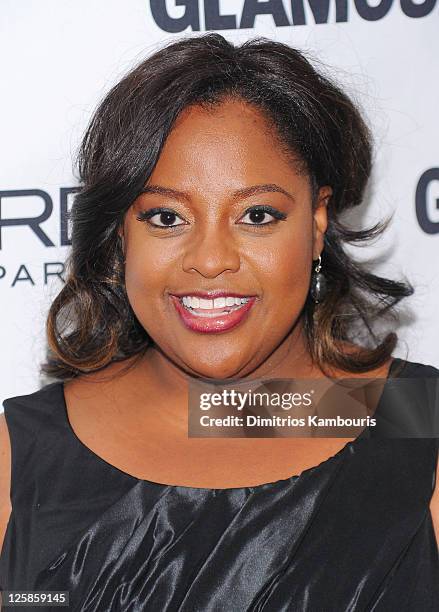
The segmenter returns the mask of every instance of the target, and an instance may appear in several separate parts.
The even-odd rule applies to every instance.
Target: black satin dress
[[[33,393],[5,400],[4,406],[12,443],[12,510],[0,559],[0,584],[3,590],[69,590],[70,610],[77,612],[141,611],[156,612],[346,612],[351,611],[424,612],[439,611],[439,555],[429,504],[434,489],[438,442],[435,438],[375,439],[368,430],[329,459],[289,478],[248,488],[209,489],[161,484],[132,477],[98,457],[77,438],[68,421],[62,383],[54,382]],[[385,415],[386,397],[396,365],[404,367],[399,376],[420,378],[415,397],[402,396],[398,401],[431,418],[438,406],[437,386],[425,385],[425,379],[439,378],[438,368],[395,359],[376,413]]]

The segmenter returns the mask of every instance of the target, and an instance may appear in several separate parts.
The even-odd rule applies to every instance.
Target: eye
[[[157,208],[153,208],[146,211],[141,211],[136,218],[140,221],[146,221],[150,225],[154,227],[167,228],[174,228],[185,225],[185,221],[181,219],[177,213],[171,209],[159,207]],[[181,223],[176,222],[179,219]]]
[[[266,205],[262,205],[258,206],[254,206],[246,210],[246,212],[242,219],[248,218],[248,221],[240,221],[240,223],[247,225],[266,225],[276,223],[277,221],[286,219],[287,215],[276,209],[270,206]],[[270,219],[269,217],[273,217]]]

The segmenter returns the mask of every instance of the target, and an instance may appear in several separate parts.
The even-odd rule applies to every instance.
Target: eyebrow
[[[261,184],[239,189],[233,192],[232,197],[235,200],[243,199],[250,196],[265,193],[276,192],[281,193],[294,202],[295,202],[295,198],[287,191],[275,183],[270,183],[266,184]],[[186,192],[153,184],[147,185],[141,190],[140,194],[158,194],[184,200],[188,202],[190,201],[190,195]]]

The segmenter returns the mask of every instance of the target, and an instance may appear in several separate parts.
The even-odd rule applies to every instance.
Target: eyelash
[[[181,218],[174,210],[163,207],[156,207],[146,211],[142,211],[136,216],[137,220],[146,222],[153,227],[163,229],[174,230],[184,225],[184,223],[180,223],[176,225],[159,225],[151,222],[150,219],[158,214],[169,213]],[[245,211],[244,216],[253,212],[266,213],[272,215],[275,219],[264,223],[241,223],[241,224],[254,227],[261,227],[270,226],[281,220],[286,220],[287,215],[272,207],[267,205],[251,206]]]

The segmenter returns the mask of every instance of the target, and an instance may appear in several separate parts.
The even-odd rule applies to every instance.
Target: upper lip
[[[232,291],[218,290],[203,291],[195,290],[189,290],[182,292],[173,292],[170,294],[178,297],[191,296],[195,296],[200,298],[209,299],[213,299],[219,297],[236,297],[240,298],[247,297],[255,297],[255,295],[250,293],[244,293]]]

